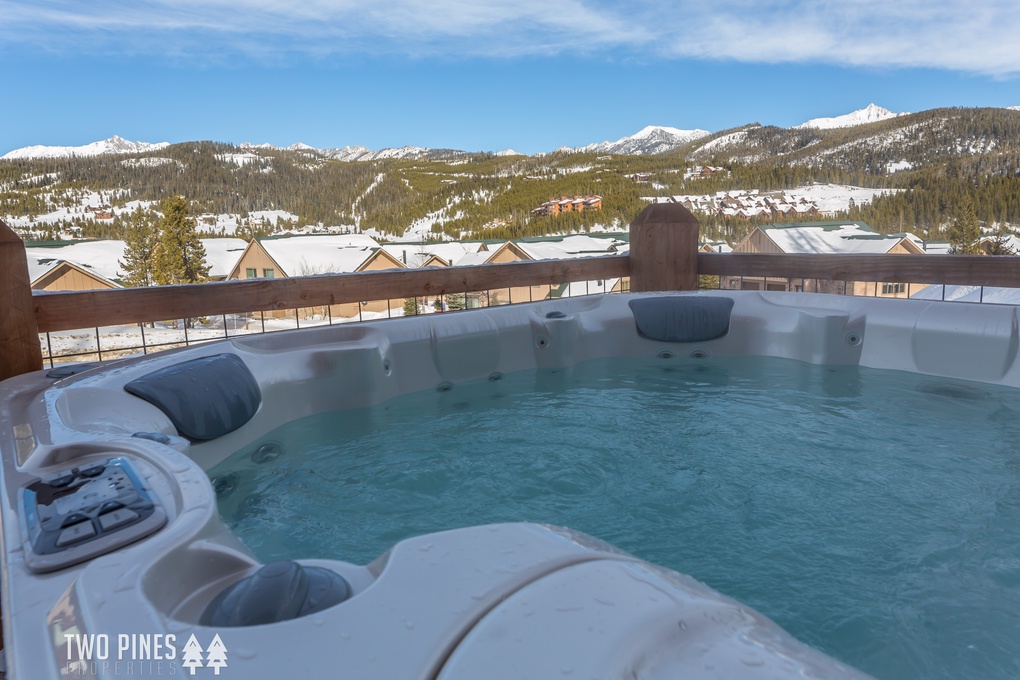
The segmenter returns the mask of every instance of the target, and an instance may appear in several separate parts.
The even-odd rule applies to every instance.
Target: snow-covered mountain
[[[36,145],[14,150],[0,157],[6,160],[40,158],[84,157],[108,154],[119,154],[138,153],[156,150],[169,146],[168,142],[154,143],[136,142],[128,141],[116,135],[108,139],[77,147],[61,146],[48,146]]]
[[[799,125],[793,126],[793,129],[813,128],[818,129],[828,129],[852,127],[876,122],[906,114],[896,113],[871,103],[865,108],[845,115],[829,118],[820,118],[812,119]]]
[[[633,135],[624,137],[614,142],[607,141],[576,148],[569,150],[579,152],[590,152],[610,154],[653,154],[666,152],[684,145],[694,140],[711,135],[708,131],[698,129],[692,130],[682,130],[677,128],[661,126],[648,126]]]
[[[819,130],[860,126],[910,114],[898,113],[870,104],[865,108],[842,116],[813,119],[788,129],[753,124],[713,137],[712,133],[699,129],[687,130],[663,126],[648,126],[636,133],[613,142],[607,141],[576,147],[561,147],[555,151],[629,155],[655,154],[668,152],[702,139],[700,148],[691,150],[695,158],[725,152],[741,162],[753,162],[760,159],[763,147],[775,147],[782,155],[797,151],[804,142],[805,132],[795,133],[785,146],[780,138],[791,131],[804,130]],[[282,147],[266,143],[254,144],[245,142],[238,146],[242,151],[257,154],[261,150],[296,152],[349,162],[388,159],[421,159],[444,160],[463,159],[473,152],[410,146],[373,150],[361,145],[319,149],[303,143]],[[18,149],[3,155],[0,159],[25,159],[136,153],[161,149],[169,145],[165,142],[157,144],[128,141],[115,135],[109,139],[79,147],[33,146]],[[512,148],[495,153],[500,156],[519,155]],[[1010,106],[1005,109],[1020,111],[1020,106]],[[765,155],[776,155],[774,150]]]
[[[406,146],[398,148],[385,148],[378,151],[373,151],[367,147],[361,145],[347,146],[340,148],[318,148],[302,143],[296,143],[286,147],[281,147],[266,143],[260,144],[251,144],[247,142],[240,145],[243,150],[250,151],[261,149],[281,151],[301,151],[317,154],[326,158],[348,162],[359,161],[370,161],[382,159],[418,159],[427,157],[432,158],[448,158],[456,156],[468,155],[467,152],[443,149],[433,149],[414,146]]]

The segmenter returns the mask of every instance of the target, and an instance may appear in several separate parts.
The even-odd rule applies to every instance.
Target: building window
[[[271,278],[269,279],[275,278],[275,273],[274,269],[270,268],[264,268],[263,271],[263,277],[266,278]]]
[[[882,283],[882,295],[893,295],[903,293],[906,291],[906,283]]]
[[[252,279],[257,278],[257,268],[246,268],[246,279]]]

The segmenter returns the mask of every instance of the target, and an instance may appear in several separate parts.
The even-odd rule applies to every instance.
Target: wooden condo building
[[[580,196],[563,196],[551,199],[538,207],[531,211],[532,215],[537,216],[554,216],[568,212],[582,212],[586,210],[601,210],[602,206],[602,197],[596,195]]]

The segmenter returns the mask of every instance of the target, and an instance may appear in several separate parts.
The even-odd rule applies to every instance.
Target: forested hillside
[[[623,228],[652,198],[757,189],[762,192],[793,189],[817,182],[896,190],[824,217],[860,219],[885,232],[911,231],[930,238],[940,238],[952,206],[968,197],[984,227],[1020,226],[1020,112],[1001,109],[938,109],[843,129],[786,129],[753,125],[704,137],[659,155],[628,155],[565,151],[536,156],[504,156],[416,150],[415,157],[350,161],[320,150],[250,147],[211,142],[182,143],[144,153],[26,160],[0,160],[0,213],[28,238],[50,238],[70,233],[87,237],[123,237],[129,226],[128,214],[137,207],[152,211],[166,196],[184,195],[193,215],[229,216],[240,235],[255,235],[285,228],[310,226],[368,230],[398,238],[416,226],[422,238],[486,236],[504,238],[588,230],[596,225]],[[750,218],[701,214],[706,238],[737,239],[755,224],[789,219],[760,216]],[[602,210],[537,217],[531,211],[556,197],[601,195]],[[233,233],[211,217],[202,229]],[[275,218],[254,218],[253,213],[274,210]],[[707,165],[717,169],[703,176],[695,170]]]

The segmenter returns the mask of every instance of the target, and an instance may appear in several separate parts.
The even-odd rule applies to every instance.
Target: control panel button
[[[71,526],[61,531],[56,541],[56,546],[61,547],[82,541],[93,537],[96,533],[95,529],[90,521],[86,521]]]
[[[99,509],[99,513],[102,514],[116,510],[124,507],[124,503],[117,501],[107,501],[101,505]]]
[[[99,523],[104,531],[109,531],[138,519],[139,515],[130,509],[125,507],[99,516]]]
[[[47,481],[48,485],[55,488],[65,487],[71,483],[75,478],[74,473],[67,473],[53,478]]]
[[[101,475],[106,468],[106,463],[99,463],[91,466],[80,468],[79,473],[82,477],[91,478]]]
[[[65,516],[61,524],[61,528],[65,528],[88,520],[90,518],[85,514],[76,512]]]

